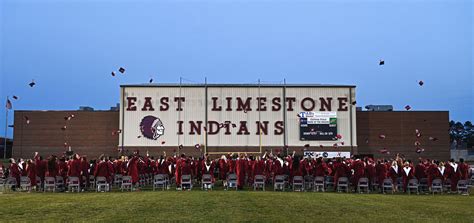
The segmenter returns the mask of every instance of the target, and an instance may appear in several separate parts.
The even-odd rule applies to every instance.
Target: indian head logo
[[[146,116],[141,120],[140,127],[141,132],[144,137],[149,139],[156,140],[161,136],[164,134],[164,130],[165,130],[164,126],[161,120],[157,117],[149,115],[150,116]]]

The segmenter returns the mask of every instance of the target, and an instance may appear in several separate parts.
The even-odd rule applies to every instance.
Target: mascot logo
[[[140,125],[140,129],[142,134],[144,137],[149,139],[156,140],[161,136],[164,134],[164,130],[165,130],[164,126],[161,120],[158,118],[154,116],[145,116],[141,121]]]

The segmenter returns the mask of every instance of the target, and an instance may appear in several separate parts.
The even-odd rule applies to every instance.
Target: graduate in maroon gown
[[[246,164],[245,158],[243,154],[239,154],[239,156],[236,161],[235,169],[237,177],[237,185],[238,189],[243,189],[243,187],[245,183],[245,162]]]
[[[28,178],[30,179],[31,185],[32,187],[36,187],[37,186],[36,177],[37,176],[36,172],[36,168],[35,164],[33,160],[29,159],[27,162],[26,170]]]
[[[59,167],[58,165],[56,156],[52,155],[47,162],[47,169],[46,176],[51,177],[55,177],[59,175]]]
[[[326,176],[327,170],[327,166],[326,164],[321,157],[319,157],[314,161],[313,168],[312,167],[313,171],[312,171],[314,176],[322,177]]]
[[[252,167],[252,174],[255,178],[256,175],[261,175],[265,176],[265,161],[260,158],[262,157],[258,156],[257,155],[255,162],[253,162]]]
[[[107,159],[105,156],[101,156],[100,159],[99,163],[97,164],[95,168],[94,175],[95,178],[100,177],[105,177],[105,178],[110,184],[111,174]]]
[[[418,180],[419,181],[424,178],[427,178],[427,173],[426,175],[427,169],[426,171],[426,166],[421,159],[417,162],[419,163],[415,166],[415,176]]]
[[[215,162],[210,159],[210,157],[206,156],[205,160],[203,160],[201,167],[201,171],[202,175],[207,174],[211,175],[212,182],[214,183],[215,181],[214,174],[214,170],[216,165]]]
[[[20,179],[21,173],[19,168],[18,165],[12,157],[10,160],[9,173],[11,174],[8,176],[15,178],[17,182],[17,186],[15,187],[19,187],[20,183]]]
[[[131,176],[132,180],[132,184],[137,185],[139,181],[139,174],[138,165],[139,159],[137,155],[135,154],[134,156],[130,156],[128,162],[127,169],[128,171],[128,175]]]
[[[410,179],[414,178],[414,169],[411,164],[407,161],[408,162],[405,162],[401,172],[403,183],[403,188],[406,193],[407,190],[407,186]]]
[[[436,164],[437,162],[433,160],[431,164],[429,166],[427,170],[428,180],[428,184],[429,188],[431,188],[433,180],[438,178],[441,179],[442,177],[439,170],[438,169],[438,165]]]
[[[358,159],[356,159],[353,163],[352,168],[354,171],[354,173],[352,179],[352,184],[356,189],[360,178],[364,177],[365,175],[365,164],[362,160]]]
[[[463,158],[461,158],[459,163],[460,177],[461,180],[469,180],[470,176],[469,175],[469,165],[465,163]]]
[[[461,174],[460,165],[455,162],[454,159],[451,159],[446,166],[447,175],[451,182],[451,191],[456,191],[457,189],[457,184],[461,177]]]
[[[35,152],[35,156],[34,157],[35,163],[37,170],[36,169],[37,174],[41,179],[42,183],[43,182],[46,174],[47,168],[47,161],[43,160],[43,157],[38,155],[40,154],[37,152]]]
[[[401,173],[401,168],[396,160],[395,159],[392,163],[391,167],[389,168],[388,175],[392,180],[393,186],[393,188],[395,192],[398,191],[397,186],[398,186],[398,182],[397,179],[402,176]]]
[[[227,176],[228,168],[228,164],[227,157],[225,155],[221,155],[223,156],[219,159],[218,164],[219,175],[219,179],[225,181]]]
[[[375,165],[374,161],[370,158],[366,158],[365,160],[366,164],[365,169],[365,175],[368,179],[369,181],[369,185],[371,189],[373,186],[373,182],[375,182],[376,178],[376,172]]]
[[[337,187],[338,181],[340,177],[348,177],[348,173],[347,168],[348,170],[346,163],[343,161],[342,161],[340,157],[337,157],[336,161],[334,164],[334,172],[335,170],[334,179],[334,184],[337,189]]]
[[[384,180],[385,179],[387,178],[387,166],[381,161],[383,160],[378,160],[376,166],[375,166],[377,178],[377,182],[380,188],[381,188]]]
[[[66,162],[64,157],[61,157],[58,162],[57,164],[58,166],[59,171],[58,174],[60,176],[64,178],[62,179],[66,179],[68,171],[68,166]]]

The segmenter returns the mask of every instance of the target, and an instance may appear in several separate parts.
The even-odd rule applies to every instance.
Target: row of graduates
[[[19,181],[20,176],[28,176],[31,180],[32,186],[36,186],[36,175],[40,178],[61,176],[65,179],[70,176],[79,177],[84,185],[88,185],[90,176],[103,176],[111,183],[115,174],[127,175],[131,176],[133,184],[138,184],[140,176],[152,176],[156,174],[167,174],[171,180],[173,177],[178,187],[181,183],[181,175],[190,175],[199,182],[203,174],[211,174],[213,182],[217,178],[225,182],[228,174],[233,173],[237,174],[237,185],[240,189],[245,185],[251,185],[255,175],[264,175],[269,182],[277,175],[288,175],[290,183],[294,176],[333,176],[336,184],[340,177],[348,177],[354,187],[360,178],[367,177],[370,183],[382,182],[387,178],[391,178],[396,185],[400,177],[406,189],[407,181],[413,178],[422,179],[427,177],[429,186],[433,179],[439,178],[444,181],[450,179],[452,190],[456,190],[457,181],[462,179],[467,180],[469,176],[469,166],[461,159],[459,163],[451,160],[446,163],[427,159],[419,159],[416,165],[410,161],[398,155],[393,160],[374,160],[370,158],[358,159],[339,157],[331,159],[304,157],[295,156],[295,152],[286,156],[265,152],[264,156],[249,156],[244,153],[224,155],[216,159],[212,159],[207,154],[196,158],[184,154],[169,156],[165,153],[157,159],[148,154],[141,156],[138,150],[131,155],[119,157],[115,159],[103,156],[96,160],[87,161],[87,157],[74,154],[71,158],[51,156],[45,161],[37,152],[33,158],[26,161],[20,159],[18,163],[11,159],[8,173]]]

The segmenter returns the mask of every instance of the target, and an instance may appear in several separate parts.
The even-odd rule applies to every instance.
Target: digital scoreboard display
[[[337,112],[300,112],[299,114],[300,136],[300,140],[305,141],[312,141],[310,140],[319,141],[329,141],[336,140],[337,132]]]

